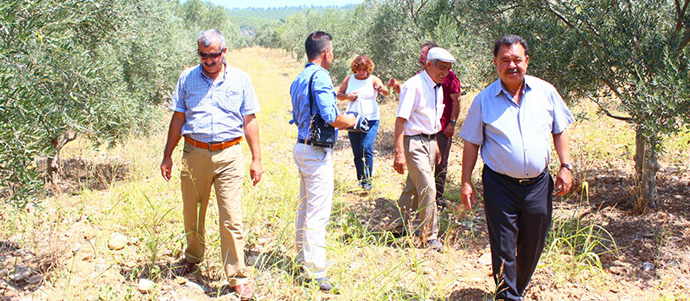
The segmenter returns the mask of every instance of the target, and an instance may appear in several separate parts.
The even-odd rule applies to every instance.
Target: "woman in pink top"
[[[357,175],[359,181],[362,188],[369,191],[372,187],[371,178],[373,174],[373,146],[378,131],[380,115],[376,99],[379,92],[383,95],[388,95],[388,89],[379,78],[371,74],[375,66],[372,60],[368,56],[360,55],[355,58],[351,64],[351,70],[356,74],[346,77],[340,86],[337,98],[340,100],[347,100],[347,112],[356,112],[368,119],[370,128],[367,133],[352,131],[348,132],[348,136],[351,143]]]

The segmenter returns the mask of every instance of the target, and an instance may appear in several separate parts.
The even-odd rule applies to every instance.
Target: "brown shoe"
[[[243,283],[237,285],[233,288],[238,296],[242,301],[251,300],[252,296],[252,290],[249,284],[247,283]]]
[[[172,265],[169,269],[172,274],[178,276],[184,276],[193,272],[197,270],[197,264],[195,263],[190,262],[185,259],[183,259]]]

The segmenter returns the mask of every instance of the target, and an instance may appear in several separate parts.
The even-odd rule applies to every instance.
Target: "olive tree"
[[[646,205],[656,207],[657,196],[655,179],[659,168],[658,157],[662,151],[662,140],[680,130],[690,122],[690,59],[688,45],[690,41],[690,14],[688,10],[689,0],[655,0],[633,1],[599,0],[566,1],[562,0],[532,1],[517,0],[500,2],[490,1],[464,1],[459,7],[472,16],[476,28],[489,28],[486,38],[492,41],[505,34],[517,34],[526,38],[538,54],[533,56],[530,68],[553,83],[571,101],[583,98],[593,100],[607,116],[631,123],[636,131],[636,149],[634,157],[637,178],[635,198],[636,210],[643,210]]]

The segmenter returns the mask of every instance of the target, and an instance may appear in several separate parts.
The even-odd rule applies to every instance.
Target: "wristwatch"
[[[454,126],[456,125],[456,121],[451,120],[448,122]]]
[[[571,164],[569,163],[562,163],[561,166],[561,168],[566,168],[572,172],[573,170],[573,168]]]

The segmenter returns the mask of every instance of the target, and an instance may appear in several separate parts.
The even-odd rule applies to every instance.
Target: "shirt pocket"
[[[239,113],[243,98],[243,94],[241,90],[233,90],[229,89],[219,93],[217,101],[218,105],[222,111],[229,113]]]

